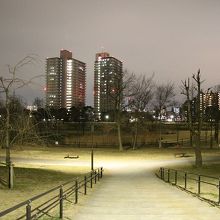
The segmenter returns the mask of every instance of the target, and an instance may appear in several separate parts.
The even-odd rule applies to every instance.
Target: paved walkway
[[[104,176],[100,183],[91,195],[83,202],[78,204],[77,212],[71,215],[71,219],[78,220],[157,220],[215,220],[220,219],[220,209],[213,207],[206,203],[160,180],[153,175],[151,168],[146,165],[148,164],[138,164],[138,162],[125,166],[117,167],[105,170]]]

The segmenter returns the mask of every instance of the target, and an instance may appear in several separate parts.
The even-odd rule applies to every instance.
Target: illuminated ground
[[[152,161],[136,160],[123,162],[115,160],[115,162],[105,164],[106,168],[104,178],[91,195],[87,199],[80,202],[77,209],[72,208],[67,211],[66,214],[70,219],[79,220],[91,220],[95,219],[106,220],[120,220],[124,219],[129,220],[191,220],[214,220],[220,219],[220,209],[213,207],[206,203],[201,201],[193,196],[167,184],[156,178],[152,171],[156,167],[161,164],[173,164],[177,161]]]
[[[178,165],[193,164],[194,159],[192,150],[188,149],[184,149],[184,152],[191,156],[187,158],[175,158],[174,154],[179,151],[183,151],[183,149],[163,149],[154,148],[150,149],[140,149],[135,151],[131,150],[120,152],[116,149],[94,149],[95,160],[95,167],[103,166],[105,170],[104,179],[93,190],[88,196],[80,196],[79,205],[70,207],[65,213],[66,217],[73,219],[139,219],[167,219],[171,220],[192,219],[210,219],[210,215],[214,219],[220,218],[220,210],[212,207],[185,193],[160,181],[154,176],[153,172],[161,166],[169,167]],[[26,148],[12,151],[12,158],[16,167],[30,167],[48,170],[53,170],[74,175],[86,172],[90,169],[90,155],[91,149],[75,148],[63,148]],[[11,194],[5,196],[7,200],[8,205],[1,208],[3,209],[27,199],[31,195],[25,189],[9,191],[5,190],[0,192],[0,195]],[[205,161],[209,158],[212,162],[219,161],[220,155],[219,149],[206,151]],[[30,185],[34,188],[31,190],[35,195],[47,189],[39,189],[39,192],[35,192],[36,185],[41,185],[36,183]],[[79,155],[79,159],[63,159],[68,154],[71,156]],[[52,185],[46,186],[50,188],[54,185],[61,184],[56,182],[47,182]],[[4,152],[2,149],[0,159],[4,162]],[[19,194],[23,194],[22,198],[16,195]]]

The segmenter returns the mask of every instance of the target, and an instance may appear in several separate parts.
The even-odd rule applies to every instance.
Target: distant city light
[[[37,110],[37,106],[33,105],[29,105],[25,108],[28,110],[32,111],[36,111]]]

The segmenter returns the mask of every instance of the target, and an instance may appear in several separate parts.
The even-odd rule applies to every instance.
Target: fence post
[[[93,179],[93,171],[91,171],[90,176],[90,185],[91,189],[93,186],[93,181],[92,183]]]
[[[78,202],[78,179],[76,179],[75,182],[75,204],[79,203]]]
[[[184,187],[186,191],[187,188],[187,173],[185,173],[184,178],[185,182],[185,186]]]
[[[103,172],[103,167],[101,167],[101,173],[100,177],[102,178]]]
[[[175,185],[177,185],[177,170],[175,170]]]
[[[31,201],[29,200],[27,205],[26,208],[26,220],[31,220]]]
[[[59,214],[61,220],[63,217],[63,189],[61,184],[59,194],[59,205],[60,207]]]
[[[84,195],[88,194],[87,193],[87,177],[85,175],[84,180]]]
[[[220,177],[219,179],[218,187],[219,191],[219,195],[217,196],[219,196],[218,200],[218,204],[220,204]]]
[[[98,182],[100,178],[100,171],[98,167],[98,173],[97,178],[98,176]]]
[[[202,176],[198,175],[198,195],[200,195],[200,189],[201,185],[200,187],[201,183],[200,185],[201,181],[200,183],[201,179],[201,177]]]
[[[94,166],[94,155],[93,150],[92,148],[91,155],[91,169],[93,172]]]
[[[97,177],[97,172],[96,169],[94,173],[95,175],[95,183],[96,185]]]
[[[162,168],[162,178],[164,182],[164,168]]]

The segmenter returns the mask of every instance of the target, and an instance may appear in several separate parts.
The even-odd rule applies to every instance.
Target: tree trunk
[[[193,75],[193,79],[195,80],[197,84],[197,88],[198,94],[197,93],[196,114],[197,123],[198,121],[197,130],[193,125],[192,115],[191,106],[192,108],[191,103],[189,91],[190,91],[190,82],[188,77],[188,82],[186,81],[185,80],[184,87],[186,91],[187,101],[187,114],[188,126],[190,133],[190,143],[194,149],[195,153],[195,163],[196,167],[201,167],[202,165],[202,156],[201,151],[200,140],[202,124],[202,118],[203,108],[201,112],[200,107],[200,97],[201,91],[200,84],[201,86],[200,75],[200,71],[199,69],[197,76]]]
[[[190,129],[190,147],[193,147],[193,140],[192,131]]]
[[[137,143],[138,129],[138,123],[136,120],[135,125],[135,131],[133,145],[133,150],[137,149],[136,148]]]
[[[5,142],[6,146],[5,144],[6,150],[6,164],[9,164],[10,162],[10,133],[9,135],[10,131],[10,126],[9,122],[10,124],[10,119],[9,104],[9,98],[8,91],[6,91],[6,101],[5,99],[6,107],[6,144]]]
[[[8,187],[9,189],[13,188],[13,166],[11,161],[10,150],[10,120],[9,103],[9,92],[7,89],[5,92],[6,98],[5,102],[6,106],[6,147],[6,165],[8,169]]]
[[[161,128],[162,130],[161,126],[162,128],[161,123],[162,125],[161,121],[161,117],[160,116],[159,127],[159,148],[162,148],[162,133]]]
[[[123,148],[121,134],[121,126],[119,122],[117,122],[117,126],[118,136],[119,150],[119,151],[123,151]]]
[[[201,89],[200,70],[197,75],[196,81],[197,83],[198,92],[197,97],[197,115],[198,123],[196,139],[195,155],[196,157],[196,167],[202,167],[202,162],[201,145],[200,141],[201,139],[201,134],[202,126],[203,118],[202,120],[203,110],[204,106],[203,106],[201,111],[200,106],[201,103],[200,100]]]
[[[176,134],[177,136],[176,137],[177,145],[179,145],[179,129],[178,122],[176,122]]]
[[[195,157],[195,166],[198,167],[202,167],[203,163],[202,159],[202,155],[200,145],[200,138],[198,134],[195,138],[196,139],[194,147],[195,155],[196,159]]]

